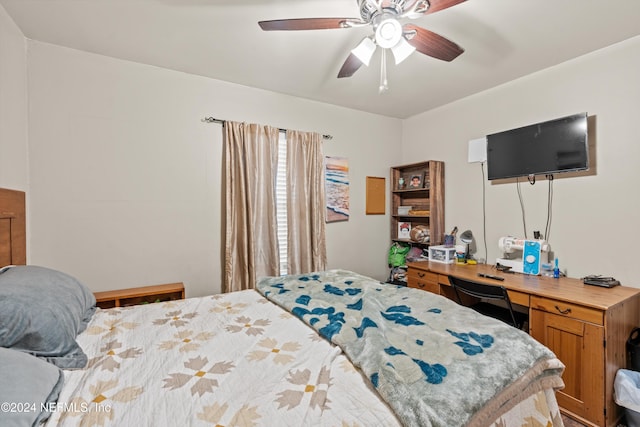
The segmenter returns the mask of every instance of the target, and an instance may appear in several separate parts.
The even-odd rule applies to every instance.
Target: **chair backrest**
[[[512,322],[512,326],[518,328],[522,325],[518,324],[507,290],[504,286],[498,285],[493,285],[476,282],[449,276],[449,281],[455,292],[459,303],[462,304],[462,300],[459,292],[478,298],[490,300],[501,300],[506,303]]]

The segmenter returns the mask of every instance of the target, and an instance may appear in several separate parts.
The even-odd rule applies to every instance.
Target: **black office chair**
[[[507,307],[505,308],[485,301],[481,301],[469,306],[469,307],[482,314],[498,319],[519,329],[523,329],[524,324],[528,321],[528,315],[514,310],[507,291],[504,286],[480,283],[449,276],[449,281],[455,292],[459,303],[464,305],[461,298],[460,293],[463,293],[484,300],[504,301]]]

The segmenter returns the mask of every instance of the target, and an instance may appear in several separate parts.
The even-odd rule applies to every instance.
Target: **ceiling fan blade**
[[[424,14],[429,14],[433,13],[449,8],[467,0],[429,0],[429,7]]]
[[[343,65],[338,74],[338,78],[351,77],[363,64],[352,52],[345,61]]]
[[[405,33],[415,31],[415,36],[406,39],[418,51],[423,54],[439,59],[450,62],[464,52],[462,48],[453,42],[435,33],[412,24],[406,24],[403,28]]]
[[[358,19],[352,18],[300,18],[298,19],[286,19],[263,21],[259,22],[260,27],[265,31],[292,30],[309,30],[326,29],[349,28],[360,25],[364,25],[365,23]]]

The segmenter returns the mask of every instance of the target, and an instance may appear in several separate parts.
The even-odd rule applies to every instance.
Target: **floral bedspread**
[[[564,386],[560,376],[564,367],[551,351],[520,330],[461,306],[443,297],[419,290],[383,284],[350,271],[335,270],[326,272],[294,276],[263,278],[256,288],[269,299],[282,306],[317,330],[324,337],[341,347],[350,360],[361,370],[406,426],[433,426],[486,425],[507,408],[544,389]]]
[[[65,372],[65,385],[48,426],[228,426],[389,426],[399,426],[397,419],[338,348],[328,343],[306,325],[253,290],[163,303],[97,311],[87,329],[77,339],[90,359],[88,368]]]
[[[124,308],[98,310],[78,341],[90,360],[86,369],[65,371],[65,385],[47,426],[185,426],[268,427],[293,426],[369,427],[374,426],[399,427],[402,423],[378,393],[387,379],[381,374],[377,389],[345,355],[340,347],[332,344],[299,319],[253,290]],[[527,425],[561,425],[553,390],[546,389],[515,405],[509,412],[484,424],[497,427]],[[448,374],[441,375],[443,387],[456,371],[448,361],[440,361]],[[407,313],[400,309],[388,311],[391,319],[416,314],[416,320],[424,317],[425,313]],[[296,279],[292,283],[318,286],[317,280]],[[408,346],[399,341],[394,348],[407,352]],[[411,363],[397,362],[396,368],[411,368]],[[365,326],[363,333],[368,336],[374,328]],[[408,335],[405,340],[416,342],[416,337]],[[458,410],[451,402],[443,407]],[[347,285],[338,283],[334,287],[346,289]],[[311,301],[305,308],[313,310]]]

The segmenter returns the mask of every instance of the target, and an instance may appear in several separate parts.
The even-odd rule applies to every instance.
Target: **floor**
[[[562,418],[563,418],[563,422],[565,427],[585,427],[585,425],[570,418],[563,415]],[[622,423],[617,426],[618,427],[626,427],[626,424]]]
[[[563,422],[565,427],[584,427],[584,425],[570,418],[563,415],[562,418],[563,418]]]

